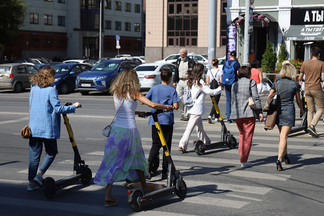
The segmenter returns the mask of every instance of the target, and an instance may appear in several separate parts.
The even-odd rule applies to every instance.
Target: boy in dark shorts
[[[166,69],[161,69],[161,75],[160,73],[161,83],[159,85],[152,87],[146,95],[147,98],[153,102],[159,103],[172,106],[176,109],[178,109],[178,103],[180,100],[175,88],[168,85],[171,83],[172,77],[172,73],[170,69],[164,68]],[[148,170],[151,175],[154,175],[155,173],[152,169],[153,164],[159,159],[159,151],[162,146],[156,129],[154,123],[152,116],[150,116],[147,124],[152,125],[152,146],[149,154],[148,163]],[[171,145],[173,132],[174,116],[173,112],[165,112],[158,115],[158,119],[169,150],[171,152]],[[162,179],[167,178],[168,164],[165,156],[163,153],[162,175]],[[155,112],[156,110],[152,108],[150,112]]]

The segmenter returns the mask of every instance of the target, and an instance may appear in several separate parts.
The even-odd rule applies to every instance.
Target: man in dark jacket
[[[175,87],[178,94],[181,99],[183,95],[187,88],[187,79],[186,81],[187,76],[192,70],[193,66],[195,65],[195,61],[187,56],[187,50],[183,47],[180,51],[180,57],[176,62],[176,70],[173,79],[173,86]],[[180,101],[179,104],[179,109],[182,115],[180,120],[187,121],[189,120],[187,110],[182,101]]]

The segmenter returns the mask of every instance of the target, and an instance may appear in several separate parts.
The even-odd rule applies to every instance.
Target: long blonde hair
[[[125,69],[119,74],[110,87],[110,93],[115,95],[118,99],[127,99],[136,95],[140,90],[140,85],[137,73],[134,69],[126,68],[128,69]]]
[[[282,64],[282,68],[279,74],[279,77],[282,78],[287,77],[294,80],[296,77],[296,68],[287,60],[285,60]]]
[[[44,88],[50,86],[54,83],[55,77],[55,71],[52,66],[47,66],[43,68],[38,72],[32,76],[30,78],[30,83],[38,86],[42,88]]]

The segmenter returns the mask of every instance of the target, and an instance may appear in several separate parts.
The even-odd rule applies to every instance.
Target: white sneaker
[[[208,123],[211,124],[212,124],[212,117],[210,116],[208,116]]]
[[[241,167],[248,167],[252,166],[252,163],[250,162],[241,162]]]

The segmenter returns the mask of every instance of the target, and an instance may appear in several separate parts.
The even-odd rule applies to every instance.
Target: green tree
[[[278,63],[276,69],[277,70],[281,70],[282,64],[283,61],[287,60],[287,54],[286,47],[283,43],[280,47],[280,50],[278,56]]]
[[[268,42],[266,48],[266,50],[262,56],[261,67],[263,72],[266,73],[272,73],[275,69],[276,64],[277,60],[277,58],[276,54],[273,50],[272,46],[271,46],[270,42]]]
[[[24,0],[2,0],[0,3],[0,55],[4,49],[7,42],[11,39],[17,35],[19,28],[23,23],[25,15],[25,7]]]

